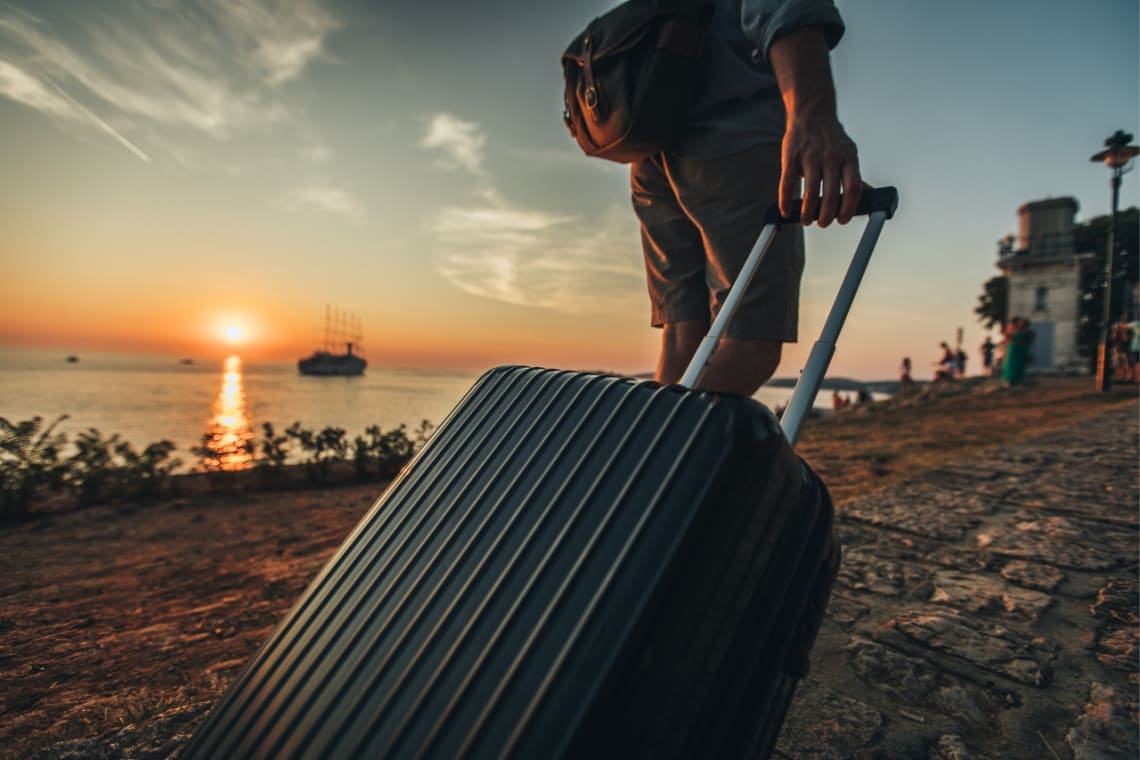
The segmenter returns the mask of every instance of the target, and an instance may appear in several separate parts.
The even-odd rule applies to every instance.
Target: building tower
[[[1008,279],[1008,304],[1007,321],[1016,315],[1029,319],[1035,338],[1030,350],[1032,360],[1029,366],[1038,371],[1086,371],[1088,365],[1079,355],[1079,331],[1081,287],[1085,272],[1094,262],[1095,254],[1076,251],[1073,234],[1078,204],[1074,198],[1064,197],[1024,203],[1019,209],[1019,233],[1015,244],[1011,237],[999,246],[999,267]]]

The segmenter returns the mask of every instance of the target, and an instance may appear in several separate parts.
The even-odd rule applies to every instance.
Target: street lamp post
[[[1092,156],[1090,160],[1097,163],[1103,162],[1112,172],[1111,184],[1112,192],[1111,214],[1104,276],[1103,313],[1098,347],[1096,385],[1098,391],[1105,392],[1111,390],[1112,378],[1111,355],[1109,349],[1108,335],[1112,324],[1111,317],[1111,291],[1119,190],[1122,182],[1121,177],[1128,170],[1128,166],[1140,150],[1137,146],[1129,145],[1134,136],[1118,130],[1105,140],[1106,149]]]

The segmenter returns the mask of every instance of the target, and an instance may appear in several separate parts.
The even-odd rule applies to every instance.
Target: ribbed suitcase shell
[[[484,757],[765,757],[770,751],[818,628],[837,566],[830,502],[818,480],[794,457],[771,414],[755,401],[610,376],[506,366],[484,374],[419,455],[364,518],[215,707],[182,756],[187,758]]]

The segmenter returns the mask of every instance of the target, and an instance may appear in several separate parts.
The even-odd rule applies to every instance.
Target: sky
[[[0,2],[0,346],[218,356],[228,353],[226,331],[240,331],[242,355],[253,359],[298,359],[318,346],[328,305],[357,315],[370,365],[483,369],[503,362],[640,373],[654,367],[660,333],[650,327],[637,225],[629,203],[628,168],[582,156],[561,123],[561,51],[586,22],[615,4],[599,0],[486,0],[480,3],[408,0],[133,0]],[[886,227],[836,352],[831,374],[870,379],[894,378],[902,356],[912,356],[919,379],[960,327],[971,352],[985,336],[972,311],[984,281],[995,275],[996,241],[1017,229],[1017,208],[1027,201],[1073,195],[1082,221],[1110,210],[1109,171],[1088,159],[1116,129],[1140,133],[1138,11],[1136,0],[1055,1],[838,0],[848,31],[832,57],[841,121],[858,145],[864,179],[900,189],[900,212]],[[799,343],[786,349],[778,376],[796,375],[825,318],[862,226],[808,231]],[[1138,173],[1125,175],[1121,208],[1138,204]]]

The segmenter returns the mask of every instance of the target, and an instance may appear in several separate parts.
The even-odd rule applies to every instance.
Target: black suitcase
[[[183,758],[576,757],[768,757],[820,624],[840,558],[826,489],[788,445],[823,376],[807,380],[812,359],[784,416],[786,431],[766,408],[750,399],[619,377],[521,367],[497,368],[480,379],[412,463],[364,518],[215,707],[183,753]],[[835,308],[846,312],[884,219],[892,215],[898,199],[891,188],[867,193],[863,206],[872,216]],[[811,353],[828,356],[843,316],[837,317]],[[766,247],[765,231],[735,289],[744,287]],[[697,376],[716,340],[693,361]]]

